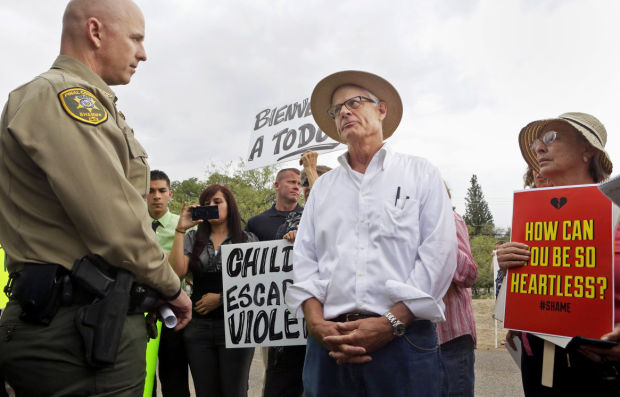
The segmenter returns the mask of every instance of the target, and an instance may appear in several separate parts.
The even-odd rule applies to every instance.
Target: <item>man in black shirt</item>
[[[278,239],[283,237],[277,235],[279,227],[286,222],[288,216],[294,211],[300,215],[304,209],[298,204],[301,188],[300,171],[294,168],[289,168],[278,171],[274,185],[276,193],[276,203],[269,209],[249,219],[246,230],[252,232],[262,241]],[[289,346],[285,347],[273,347],[269,348],[265,379],[265,387],[263,397],[292,397],[301,396],[303,392],[302,372],[305,353],[305,346]]]
[[[249,219],[246,229],[256,235],[260,241],[265,241],[277,239],[276,233],[281,224],[283,224],[291,211],[300,213],[304,210],[298,203],[301,190],[300,172],[294,168],[288,168],[279,171],[276,177],[274,188],[276,192],[276,202],[271,208]]]

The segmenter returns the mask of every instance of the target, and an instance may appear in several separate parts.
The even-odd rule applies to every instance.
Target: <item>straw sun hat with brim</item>
[[[559,121],[566,122],[580,132],[587,141],[595,148],[601,152],[599,157],[601,167],[607,174],[611,174],[613,167],[608,155],[604,149],[607,138],[607,134],[604,126],[598,119],[591,115],[585,113],[573,112],[569,112],[561,115],[554,119],[539,120],[529,123],[520,131],[519,138],[519,143],[522,154],[529,166],[534,170],[539,171],[539,166],[536,154],[531,148],[532,143],[539,137],[541,133],[549,123]]]
[[[349,70],[335,73],[328,76],[321,80],[315,87],[311,96],[311,110],[318,127],[334,140],[344,143],[337,130],[335,122],[327,112],[328,108],[332,106],[332,96],[336,89],[344,85],[353,85],[361,87],[369,91],[379,99],[387,104],[387,115],[383,122],[383,138],[384,140],[391,136],[399,124],[402,116],[402,101],[396,89],[386,80],[374,74],[362,71],[357,71]]]

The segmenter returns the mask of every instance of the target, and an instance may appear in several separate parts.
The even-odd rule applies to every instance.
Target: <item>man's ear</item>
[[[171,200],[173,196],[173,191],[171,190],[169,190],[169,196]]]
[[[101,48],[101,43],[102,23],[98,19],[94,17],[88,18],[86,23],[88,40],[92,43],[95,48]]]
[[[384,120],[387,115],[387,103],[383,101],[380,101],[377,106],[377,108],[380,114],[380,120]]]

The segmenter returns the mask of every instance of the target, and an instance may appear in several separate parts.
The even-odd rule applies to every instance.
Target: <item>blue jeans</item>
[[[450,397],[465,396],[470,397],[474,397],[474,384],[475,380],[474,369],[474,342],[471,335],[464,335],[446,342],[440,346],[442,356],[448,380],[448,389]]]
[[[309,336],[307,340],[307,349],[303,373],[304,388],[306,397],[350,397],[386,397],[417,397],[421,396],[436,397],[445,393],[446,387],[442,387],[446,381],[434,324],[426,320],[415,321],[408,327],[405,335],[396,338],[376,352],[371,353],[372,361],[364,364],[347,364],[339,365],[328,355],[329,351],[318,342]]]

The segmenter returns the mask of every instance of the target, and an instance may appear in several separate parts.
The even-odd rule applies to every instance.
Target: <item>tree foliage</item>
[[[492,291],[493,283],[495,277],[492,270],[492,252],[495,248],[496,244],[496,240],[494,237],[486,235],[479,235],[470,237],[471,251],[478,268],[478,276],[472,287],[472,294],[476,297],[478,297]]]
[[[252,170],[244,170],[244,161],[239,161],[235,167],[232,162],[222,165],[212,164],[207,167],[207,179],[202,181],[195,177],[180,181],[171,181],[171,188],[174,192],[173,198],[168,206],[173,213],[180,213],[183,203],[192,204],[198,204],[200,194],[208,186],[212,184],[219,184],[227,187],[233,192],[242,218],[245,223],[251,217],[269,208],[275,201],[275,193],[273,185],[277,171],[277,166],[270,166]]]
[[[467,194],[465,199],[466,203],[466,209],[465,214],[463,217],[466,223],[474,229],[470,232],[473,236],[482,235],[480,234],[489,235],[494,234],[493,218],[483,194],[482,189],[477,180],[477,176],[474,174],[470,180],[471,185],[468,189]]]

